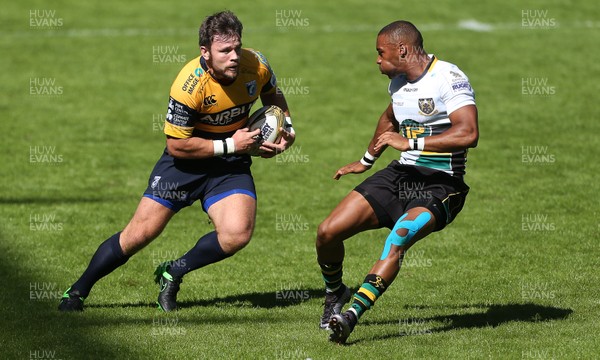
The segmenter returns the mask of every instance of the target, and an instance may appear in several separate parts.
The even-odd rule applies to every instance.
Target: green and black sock
[[[341,288],[342,284],[342,277],[343,273],[342,268],[342,262],[337,263],[325,264],[319,262],[327,293],[331,293],[335,292]]]
[[[381,276],[374,274],[368,274],[363,283],[353,298],[353,302],[350,309],[356,316],[358,321],[364,312],[372,307],[377,299],[384,293],[388,286],[385,281]]]

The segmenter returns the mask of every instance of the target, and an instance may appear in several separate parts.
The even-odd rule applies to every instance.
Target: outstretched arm
[[[382,154],[386,147],[385,145],[376,149],[376,145],[380,136],[385,133],[390,132],[397,131],[395,124],[392,104],[390,104],[382,114],[379,120],[374,134],[368,146],[367,151],[365,154],[365,158],[370,155],[370,159],[366,159],[353,162],[339,169],[334,176],[334,179],[338,180],[344,175],[352,173],[358,174],[367,170],[373,165],[369,161],[377,158]]]

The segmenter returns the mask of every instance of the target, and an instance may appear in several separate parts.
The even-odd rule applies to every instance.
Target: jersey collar
[[[423,72],[418,78],[413,81],[408,81],[407,79],[407,82],[412,84],[416,83],[422,79],[433,67],[436,62],[437,62],[437,57],[436,59],[435,55],[431,55],[431,59],[430,61]]]
[[[201,55],[200,60],[200,65],[205,72],[208,72],[208,65],[206,64],[206,60]]]

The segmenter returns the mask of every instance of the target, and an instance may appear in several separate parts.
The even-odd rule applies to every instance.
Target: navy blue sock
[[[100,245],[93,256],[87,268],[80,278],[71,286],[71,290],[78,290],[81,297],[87,297],[92,288],[96,282],[116,269],[127,262],[130,256],[124,255],[120,246],[119,241],[121,232],[118,232],[109,238]]]
[[[180,258],[174,261],[168,271],[169,274],[176,278],[180,278],[187,273],[210,264],[223,260],[231,255],[225,253],[219,244],[216,232],[214,231],[205,235],[199,239],[196,245]]]

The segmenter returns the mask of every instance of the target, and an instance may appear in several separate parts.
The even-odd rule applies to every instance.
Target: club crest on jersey
[[[433,98],[422,98],[418,99],[418,104],[420,111],[419,113],[422,115],[429,116],[436,114],[438,112],[435,108],[435,104]]]
[[[256,90],[257,86],[256,84],[256,80],[252,80],[252,81],[246,83],[246,88],[248,92],[248,95],[252,97],[253,96],[256,94]]]

